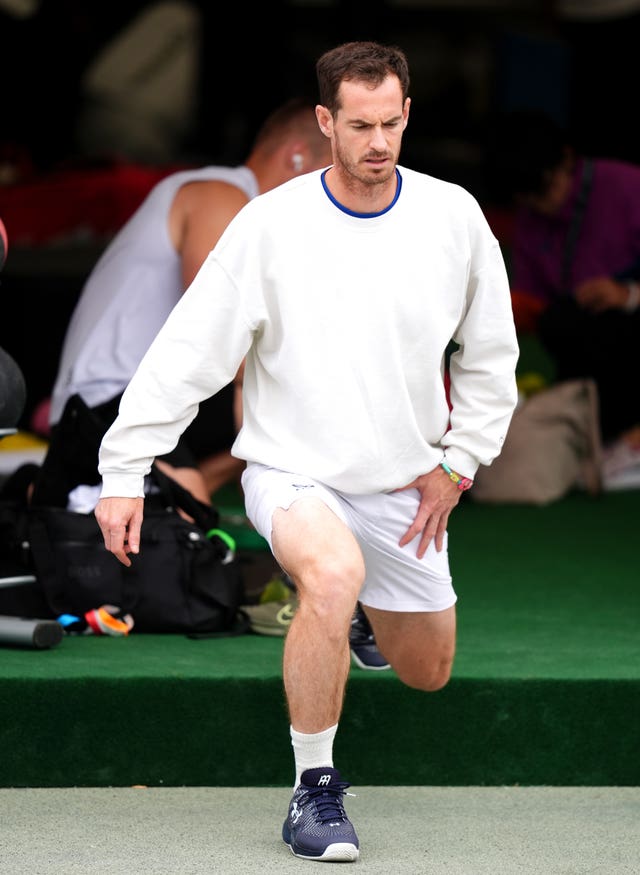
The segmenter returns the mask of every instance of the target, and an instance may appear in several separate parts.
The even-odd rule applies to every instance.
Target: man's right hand
[[[129,553],[138,554],[140,547],[140,536],[143,513],[144,498],[109,497],[100,499],[95,510],[95,515],[103,536],[106,549],[111,552],[124,566],[130,566]]]

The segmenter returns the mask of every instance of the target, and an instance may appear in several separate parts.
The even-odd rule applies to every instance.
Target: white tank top
[[[205,180],[223,181],[236,186],[251,199],[259,193],[257,180],[251,170],[244,166],[234,167],[212,166],[173,173],[155,186],[137,210],[108,245],[86,281],[69,323],[51,401],[50,423],[57,424],[68,398],[77,392],[90,407],[100,404],[123,392],[152,341],[183,292],[180,258],[171,241],[168,228],[168,216],[177,190],[186,183]]]

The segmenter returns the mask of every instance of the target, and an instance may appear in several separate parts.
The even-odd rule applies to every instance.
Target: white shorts
[[[366,576],[359,598],[362,603],[382,610],[416,612],[445,610],[458,600],[453,589],[449,566],[446,533],[442,551],[438,553],[432,540],[423,558],[419,560],[416,554],[420,536],[402,548],[398,542],[414,520],[419,505],[419,492],[415,490],[367,495],[346,494],[330,488],[308,477],[283,471],[256,463],[248,463],[242,477],[247,517],[271,546],[272,518],[276,508],[288,509],[294,501],[307,497],[319,498],[346,524],[356,538],[364,557]]]

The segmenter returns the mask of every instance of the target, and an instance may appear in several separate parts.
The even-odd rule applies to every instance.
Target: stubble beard
[[[343,174],[347,181],[351,181],[353,188],[359,185],[372,188],[384,185],[395,175],[397,157],[387,152],[385,156],[391,159],[383,168],[372,168],[363,161],[354,162],[341,149],[337,143],[336,156],[343,170]]]

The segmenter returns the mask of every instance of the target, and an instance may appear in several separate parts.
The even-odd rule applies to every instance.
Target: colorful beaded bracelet
[[[464,491],[470,489],[473,484],[473,480],[470,479],[459,474],[451,469],[446,462],[441,462],[440,465],[450,478],[457,486],[459,490]]]

